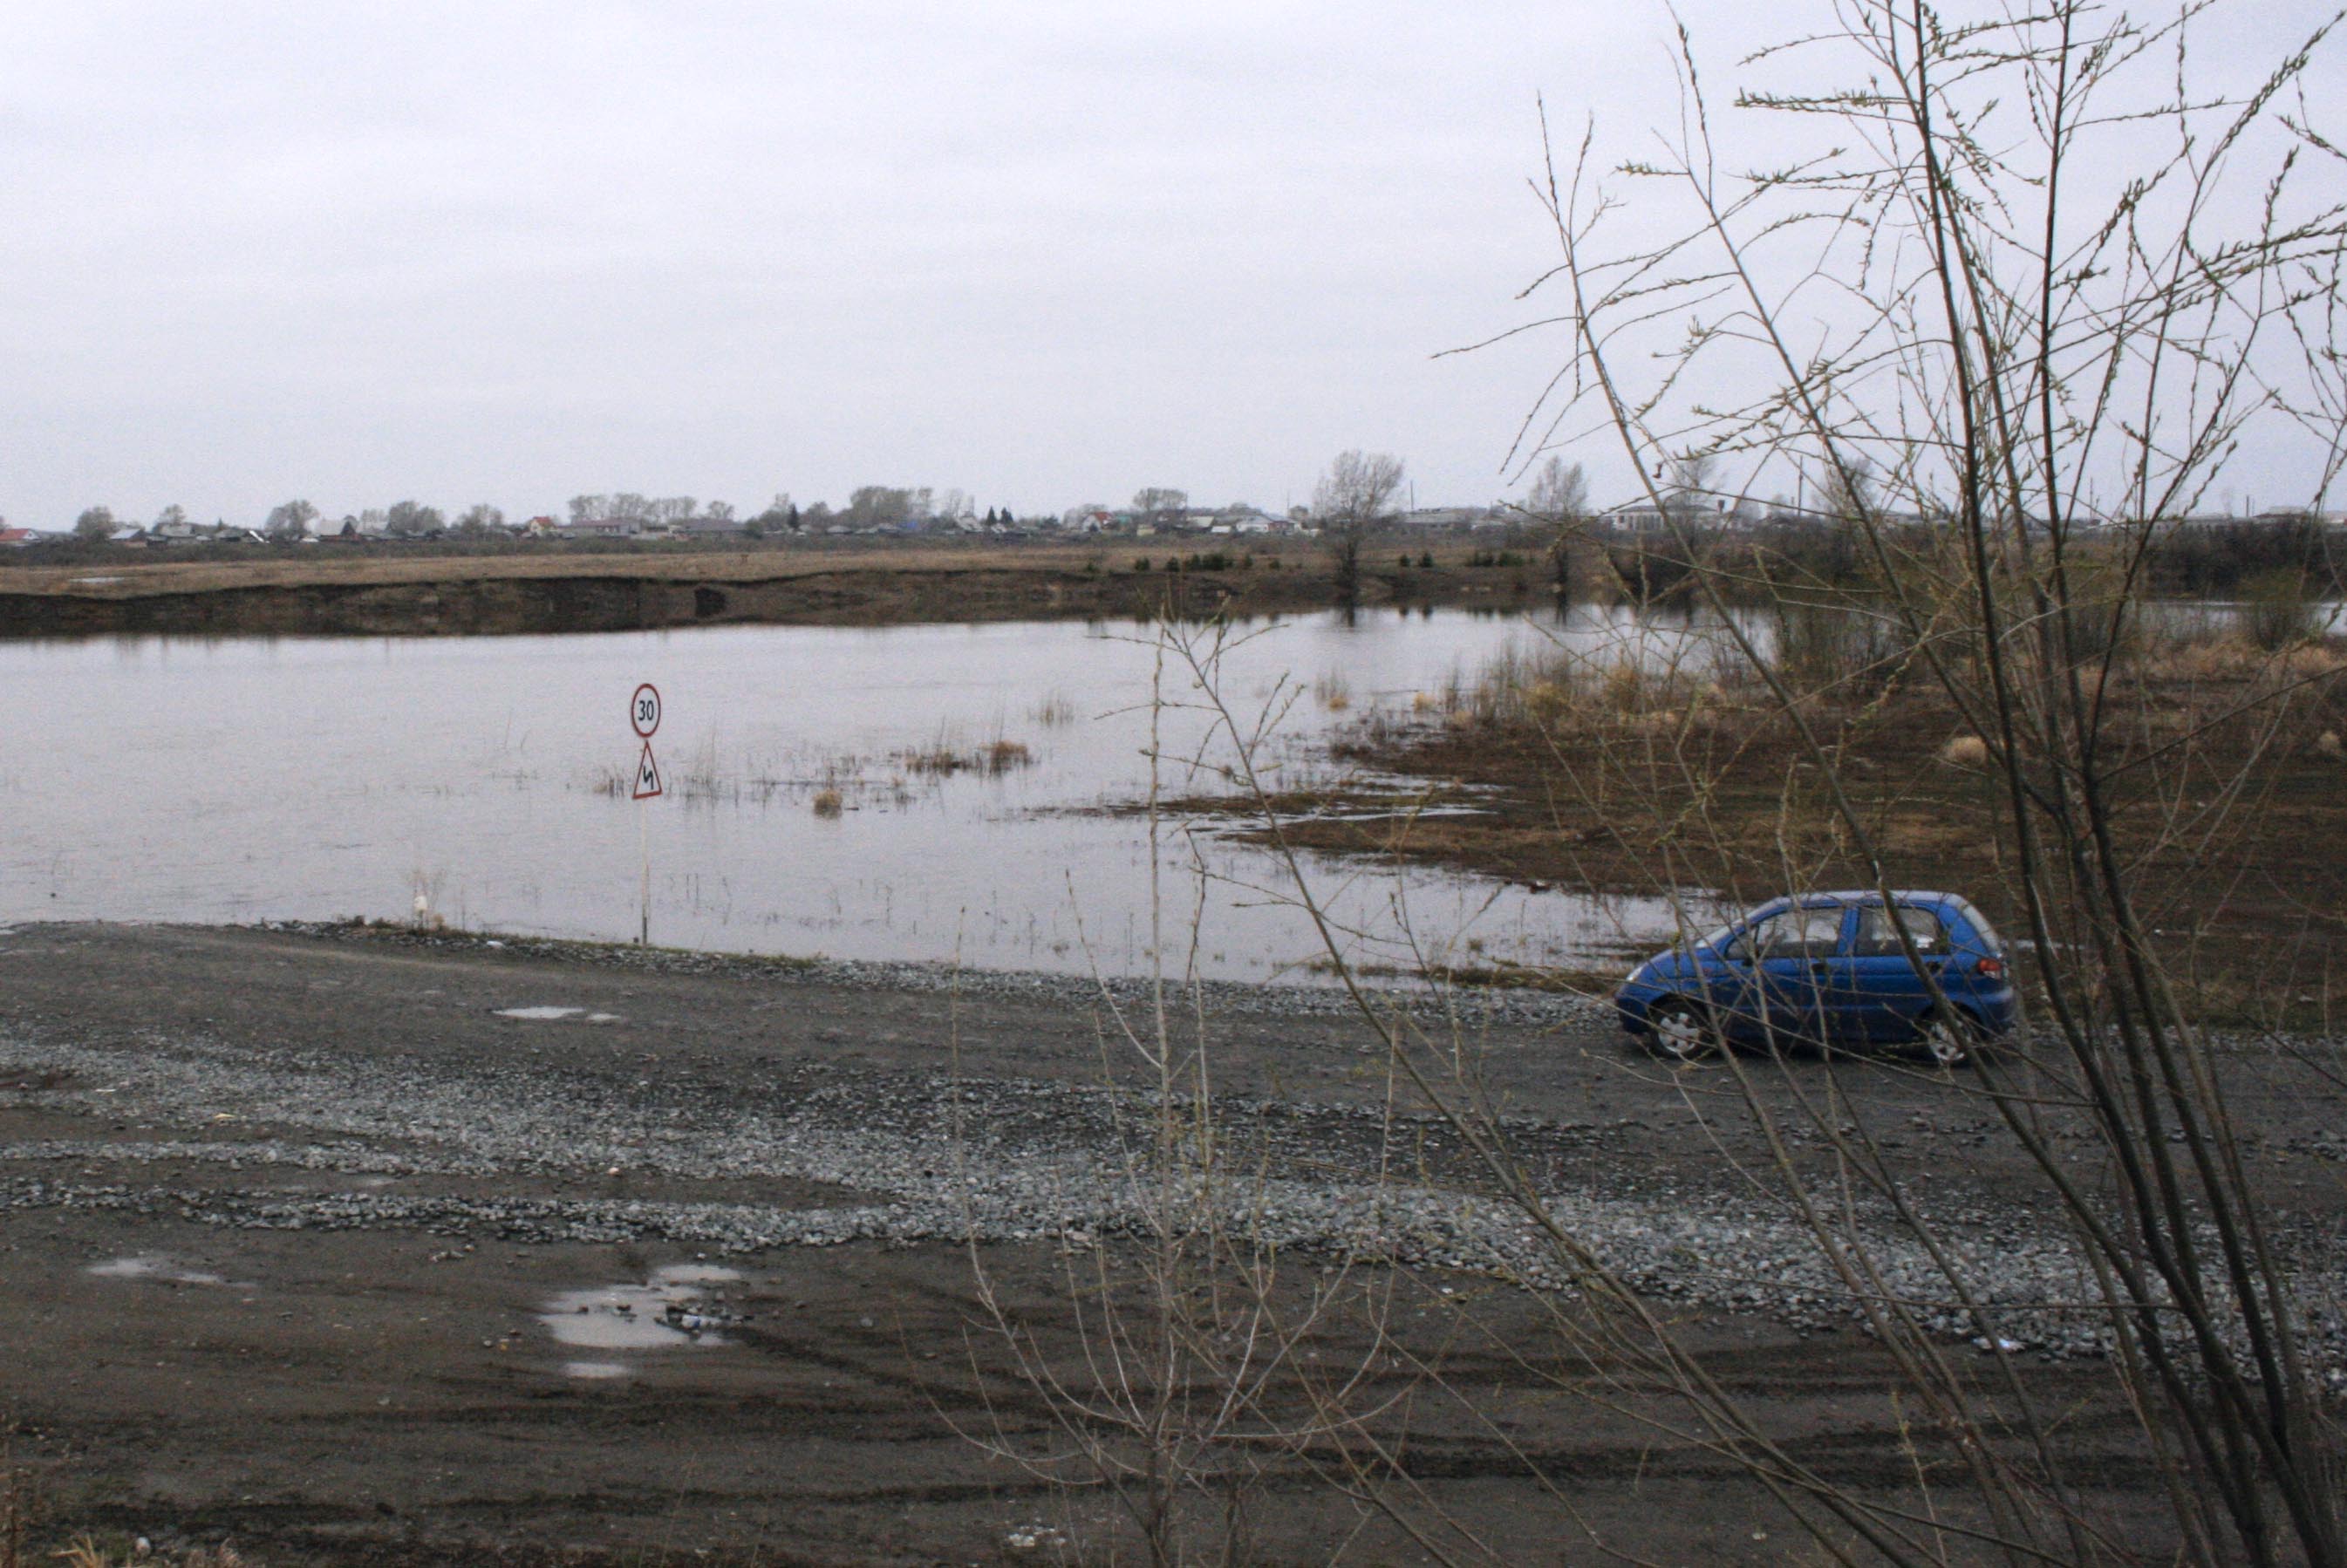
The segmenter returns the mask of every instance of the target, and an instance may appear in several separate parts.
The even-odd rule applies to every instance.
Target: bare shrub
[[[2264,573],[2243,583],[2241,622],[2244,634],[2256,648],[2268,651],[2278,651],[2311,640],[2317,632],[2315,601],[2303,575],[2293,570]]]
[[[2337,1258],[2304,1274],[2276,1239],[2273,1194],[2247,1161],[2222,1082],[2243,1068],[2200,1025],[2209,914],[2178,932],[2163,921],[2270,798],[2328,698],[2328,661],[2297,674],[2270,655],[2310,638],[2303,590],[2277,587],[2246,628],[2259,663],[2206,651],[2209,692],[2154,691],[2141,625],[2154,556],[2255,423],[2302,434],[2310,497],[2322,496],[2347,458],[2347,392],[2334,328],[2347,251],[2347,206],[2309,169],[2336,176],[2336,147],[2288,111],[2329,29],[2282,45],[2269,75],[2238,97],[2192,89],[2201,5],[2151,22],[2062,1],[1953,23],[1922,6],[1844,5],[1833,33],[1762,54],[1756,74],[1794,55],[1848,71],[1745,88],[1739,126],[1727,142],[1686,44],[1678,134],[1616,177],[1641,189],[1635,236],[1612,241],[1624,200],[1596,165],[1593,132],[1542,187],[1560,252],[1547,274],[1574,345],[1528,436],[1594,422],[1608,429],[1666,528],[1618,563],[1635,593],[1678,592],[1713,611],[1764,693],[1759,726],[1784,780],[1773,822],[1729,815],[1725,753],[1672,747],[1522,703],[1552,733],[1556,795],[1651,825],[1657,880],[1793,891],[1857,884],[1887,897],[1891,852],[1915,814],[1863,783],[1870,749],[1920,715],[1953,716],[1994,815],[1987,856],[2027,948],[2038,1031],[2009,1059],[1983,1058],[1967,1091],[2017,1147],[2075,1256],[2075,1297],[2059,1308],[2087,1325],[2165,1510],[2158,1522],[2114,1513],[2009,1365],[1973,1378],[1944,1349],[1959,1324],[1996,1351],[2014,1305],[1989,1296],[1929,1199],[1934,1179],[1780,1045],[1757,1061],[1724,1056],[1717,1099],[1770,1130],[1772,1159],[1738,1173],[1802,1224],[1898,1370],[1899,1390],[1953,1455],[1928,1518],[1863,1494],[1772,1444],[1535,1188],[1515,1186],[1526,1213],[1614,1316],[1602,1348],[1613,1367],[1652,1372],[1835,1559],[2337,1563],[2347,1558],[2347,1450],[2329,1397]],[[1821,475],[1879,596],[1880,648],[1848,647],[1846,623],[1794,624],[1776,656],[1732,612],[1756,596],[1789,607],[1797,586],[1733,559],[1674,517],[1661,476],[1692,452],[1738,463],[1747,491],[1791,468]],[[1505,1139],[1466,1079],[1388,1030],[1384,1038],[1509,1180]],[[1926,1261],[1927,1287],[1850,1216],[1860,1189]],[[2291,1047],[2307,1071],[2335,1072],[2335,1052]],[[1916,691],[1859,680],[1891,664]],[[1771,145],[1780,161],[1755,169],[1747,148]]]
[[[1210,738],[1184,758],[1164,753],[1169,663],[1218,704],[1214,692],[1225,631],[1161,625],[1151,715],[1149,997],[1136,1008],[1101,986],[1102,1087],[1117,1114],[1110,1168],[1123,1199],[1117,1236],[1063,1235],[1064,1292],[1051,1322],[1039,1322],[1005,1296],[970,1220],[969,1258],[987,1335],[1004,1354],[1024,1400],[1045,1414],[1050,1439],[1029,1441],[1002,1422],[965,1434],[1003,1461],[1061,1490],[1106,1492],[1124,1525],[1097,1539],[1070,1517],[1077,1561],[1124,1561],[1128,1537],[1149,1563],[1245,1563],[1266,1477],[1278,1466],[1310,1476],[1310,1451],[1361,1427],[1361,1419],[1325,1390],[1357,1383],[1362,1365],[1384,1356],[1376,1291],[1358,1285],[1351,1260],[1307,1268],[1286,1259],[1266,1225],[1268,1172],[1237,1155],[1223,1124],[1214,1033],[1196,979],[1196,902],[1190,902],[1187,952],[1163,883],[1168,834],[1160,808],[1162,776],[1208,771]],[[1368,1348],[1349,1364],[1317,1366],[1314,1343],[1338,1313],[1368,1322]],[[1239,761],[1250,769],[1255,746],[1296,693],[1276,692]],[[1203,888],[1205,869],[1194,857],[1190,872]]]

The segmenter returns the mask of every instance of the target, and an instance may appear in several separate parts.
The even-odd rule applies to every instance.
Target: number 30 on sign
[[[648,682],[638,686],[630,700],[630,713],[631,727],[644,742],[635,773],[632,798],[640,800],[661,796],[662,786],[650,741],[660,725],[661,708],[660,694],[655,687]]]

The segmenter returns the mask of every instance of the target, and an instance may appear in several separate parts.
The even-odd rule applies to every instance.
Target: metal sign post
[[[660,724],[662,706],[658,690],[649,682],[640,684],[630,698],[630,717],[631,727],[643,743],[636,769],[632,798],[637,802],[641,873],[640,894],[640,945],[649,946],[650,866],[645,802],[663,793],[651,742]]]

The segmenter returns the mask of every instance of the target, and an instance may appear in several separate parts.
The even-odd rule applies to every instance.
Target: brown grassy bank
[[[1334,586],[1322,559],[1306,544],[1202,547],[1143,540],[1107,546],[790,546],[723,553],[692,549],[421,556],[383,548],[315,547],[249,557],[0,569],[0,636],[63,636],[122,633],[227,635],[484,635],[617,630],[718,623],[855,625],[1078,617],[1246,615],[1323,608],[1335,601]],[[1364,580],[1364,603],[1519,606],[1542,589],[1538,572],[1527,565],[1499,566],[1464,547],[1435,552],[1433,567],[1390,565]]]
[[[1344,759],[1422,781],[1418,795],[1381,799],[1346,787],[1274,799],[1286,841],[1299,846],[1462,868],[1539,887],[1650,894],[1674,888],[1716,888],[1743,906],[1790,889],[1870,885],[1870,871],[1828,800],[1826,777],[1791,722],[1757,685],[1682,671],[1640,675],[1625,664],[1593,664],[1573,677],[1525,667],[1488,671],[1475,688],[1422,696],[1412,712],[1366,715],[1337,749]],[[2112,676],[2108,688],[2116,851],[2143,875],[2149,921],[2195,1010],[2205,1019],[2330,1030],[2347,1008],[2347,644],[2313,642],[2270,655],[2237,641],[2162,647]],[[1898,681],[1833,683],[1801,704],[1894,885],[1967,892],[2010,933],[2022,929],[2009,808],[1983,743],[1935,690]],[[1190,809],[1250,815],[1229,800],[1199,800]]]

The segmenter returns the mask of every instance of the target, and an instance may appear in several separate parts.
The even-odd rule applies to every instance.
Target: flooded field
[[[90,918],[212,922],[362,917],[543,935],[630,939],[728,950],[1121,974],[1149,968],[1154,927],[1170,969],[1225,978],[1306,979],[1321,949],[1280,861],[1216,836],[1217,824],[1150,823],[1130,809],[1157,784],[1167,797],[1225,792],[1237,753],[1184,662],[1143,625],[1058,621],[876,629],[767,627],[482,640],[112,639],[0,645],[19,718],[0,761],[0,920]],[[1310,614],[1240,627],[1222,653],[1215,682],[1275,789],[1336,781],[1324,744],[1335,727],[1377,711],[1403,712],[1492,660],[1558,641],[1596,652],[1632,640],[1655,653],[1686,648],[1686,625],[1586,608],[1528,617],[1453,610]],[[1671,933],[1660,904],[1531,890],[1467,876],[1307,861],[1308,882],[1340,914],[1354,957],[1378,967],[1604,961]],[[657,682],[667,706],[654,747],[666,794],[640,807],[630,797],[639,755],[626,704],[639,682]],[[2222,606],[2175,606],[2175,617],[2225,615]]]
[[[1236,979],[1296,978],[1318,949],[1277,862],[1172,820],[1160,825],[1153,891],[1148,821],[1116,810],[1148,796],[1153,722],[1165,794],[1219,789],[1234,755],[1184,670],[1143,627],[1062,622],[877,629],[743,628],[637,634],[436,641],[128,639],[15,643],[0,650],[20,719],[0,768],[0,917],[199,921],[423,917],[462,927],[633,939],[647,854],[653,942],[733,950],[1131,973],[1149,967],[1154,896],[1170,966]],[[1282,784],[1327,769],[1312,760],[1332,725],[1430,689],[1513,644],[1613,637],[1619,623],[1437,612],[1300,617],[1244,628],[1222,661],[1220,691],[1250,730],[1274,708],[1261,759]],[[1364,958],[1409,968],[1399,919],[1430,951],[1532,962],[1595,956],[1667,927],[1665,913],[1418,871],[1403,878],[1315,863],[1311,881],[1342,910]],[[641,808],[629,798],[637,755],[626,703],[639,681],[657,682],[667,704],[655,748],[667,794]],[[1174,705],[1152,712],[1153,678]]]

